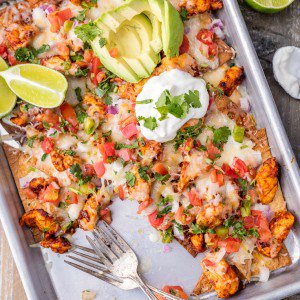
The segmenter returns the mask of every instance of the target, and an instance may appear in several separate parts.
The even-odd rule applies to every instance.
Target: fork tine
[[[67,257],[81,263],[98,270],[102,272],[108,273],[107,272],[109,271],[107,267],[104,265],[97,265],[88,261],[83,260],[75,256],[71,255],[67,255]]]
[[[100,274],[99,272],[94,271],[82,266],[72,262],[65,260],[63,261],[73,267],[78,269],[99,279],[117,287],[120,287],[121,284],[122,286],[122,282],[114,279],[104,274]]]
[[[72,244],[72,248],[70,249],[75,248],[76,250],[76,248],[90,253],[93,254],[95,254],[95,251],[93,249],[85,247],[80,245],[74,244]]]
[[[101,260],[101,259],[87,254],[80,252],[79,252],[75,250],[72,249],[70,250],[69,251],[74,254],[88,259],[93,261],[97,263],[103,264],[103,260]]]
[[[119,234],[110,226],[104,221],[103,222],[103,223],[105,227],[112,237],[117,241],[121,248],[123,252],[129,252],[129,251],[133,252],[133,250],[131,248]]]
[[[110,259],[105,256],[100,250],[94,241],[88,236],[86,236],[86,238],[90,244],[97,255],[102,259],[103,259],[103,263],[109,268],[112,267],[112,263]]]
[[[92,233],[101,250],[107,255],[112,262],[116,261],[118,258],[116,255],[109,246],[110,244],[110,242],[106,240],[103,234],[101,234],[101,232],[95,229],[94,230]]]
[[[116,241],[114,237],[110,235],[108,231],[104,229],[99,226],[97,226],[94,230],[96,233],[104,238],[104,241],[102,238],[102,240],[118,257],[119,259],[124,253],[120,246]]]

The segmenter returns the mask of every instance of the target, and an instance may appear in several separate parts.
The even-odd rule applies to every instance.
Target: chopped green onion
[[[233,133],[233,137],[236,142],[241,143],[242,143],[244,138],[245,128],[237,126],[236,124],[234,127]]]

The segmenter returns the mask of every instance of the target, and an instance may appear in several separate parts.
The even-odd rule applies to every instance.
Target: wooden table
[[[290,97],[284,91],[275,80],[272,71],[272,60],[275,50],[283,46],[293,45],[300,47],[300,1],[296,0],[291,6],[282,12],[274,15],[267,15],[258,13],[250,9],[248,6],[241,2],[241,8],[262,65],[269,83],[280,114],[297,159],[300,164],[300,102]],[[1,226],[0,227],[0,300],[23,300],[27,299],[10,251],[8,244]],[[289,299],[300,299],[300,294]]]

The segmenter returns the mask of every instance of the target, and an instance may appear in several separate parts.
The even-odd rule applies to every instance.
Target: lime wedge
[[[17,65],[8,69],[0,74],[3,77],[10,88],[18,97],[29,103],[39,107],[48,108],[53,108],[59,106],[63,102],[68,86],[67,80],[63,75],[56,71],[36,64],[24,64],[20,65]]]
[[[17,98],[16,96],[10,89],[3,78],[0,77],[0,118],[1,118],[6,115],[12,111],[16,103]],[[0,56],[0,72],[8,69],[8,66],[4,60]]]
[[[274,13],[278,12],[282,10],[291,4],[294,0],[246,0],[246,3],[254,9],[260,12],[269,13]]]

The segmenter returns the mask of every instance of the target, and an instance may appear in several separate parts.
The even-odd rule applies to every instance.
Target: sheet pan
[[[269,140],[273,153],[279,161],[281,166],[281,185],[289,208],[297,217],[296,224],[286,243],[288,247],[294,263],[285,269],[274,272],[267,283],[256,283],[251,285],[232,299],[278,299],[300,292],[299,243],[300,229],[299,225],[300,207],[300,173],[269,88],[251,41],[236,0],[224,0],[225,7],[219,14],[225,24],[228,35],[227,40],[237,51],[237,62],[245,67],[247,89],[251,99],[252,110],[258,122],[258,126],[267,128]],[[144,299],[140,291],[124,292],[97,281],[63,264],[63,258],[46,250],[28,247],[34,242],[29,230],[20,228],[18,221],[22,214],[23,209],[3,150],[0,146],[0,217],[23,283],[29,299],[80,299],[80,291],[84,289],[96,290],[99,299]],[[171,284],[183,284],[189,292],[200,274],[199,257],[194,259],[178,245],[172,245],[170,253],[164,253],[163,246],[159,243],[151,242],[149,238],[155,239],[155,234],[145,222],[132,217],[132,212],[136,209],[133,203],[117,202],[112,206],[115,211],[115,228],[126,228],[126,236],[141,258],[144,276],[151,283],[159,287],[166,283]],[[75,237],[83,244],[84,240],[79,232]],[[177,263],[174,267],[172,262]]]

